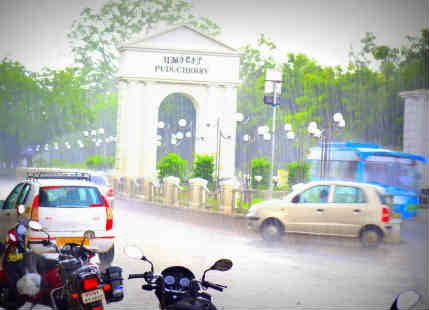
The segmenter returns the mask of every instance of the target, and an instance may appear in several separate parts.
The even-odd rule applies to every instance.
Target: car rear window
[[[91,179],[92,182],[98,184],[96,185],[107,186],[107,182],[106,180],[103,176],[99,176],[93,175],[92,174]]]
[[[97,188],[93,187],[79,186],[64,186],[60,187],[51,187],[41,188],[39,192],[39,207],[64,208],[76,208],[89,207],[99,205],[103,205],[103,201]]]
[[[389,202],[388,198],[384,195],[378,190],[376,190],[378,196],[380,200],[381,204],[389,206]]]

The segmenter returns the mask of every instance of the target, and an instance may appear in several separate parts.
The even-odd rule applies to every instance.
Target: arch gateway
[[[239,84],[239,69],[241,52],[225,44],[186,25],[180,25],[163,32],[135,41],[126,43],[120,47],[121,54],[118,74],[119,92],[117,126],[116,173],[123,177],[152,179],[156,178],[157,136],[158,115],[161,102],[171,94],[183,94],[191,100],[195,109],[195,132],[191,133],[195,141],[195,153],[200,154],[215,154],[217,149],[217,128],[216,123],[218,119],[224,136],[230,136],[230,139],[222,139],[222,145],[220,161],[220,177],[230,177],[234,175],[235,159],[235,139],[236,125],[234,117],[237,107],[237,88]]]

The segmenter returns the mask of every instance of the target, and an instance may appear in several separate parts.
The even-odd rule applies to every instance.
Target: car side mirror
[[[299,203],[300,201],[300,195],[295,196],[292,200],[292,203]]]

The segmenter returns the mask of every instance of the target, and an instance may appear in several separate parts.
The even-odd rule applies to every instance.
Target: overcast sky
[[[325,65],[347,65],[350,46],[360,48],[359,42],[366,32],[373,32],[377,38],[377,43],[400,47],[405,41],[405,34],[415,35],[422,27],[429,27],[429,0],[254,0],[194,0],[195,11],[197,15],[209,17],[221,26],[222,34],[217,38],[234,47],[238,48],[250,43],[255,43],[259,34],[263,33],[276,43],[281,54],[289,52],[301,52]],[[37,71],[44,67],[61,68],[72,64],[66,34],[70,31],[73,20],[78,17],[82,9],[88,6],[99,7],[106,0],[0,0],[0,58],[7,57],[20,61],[30,70]]]

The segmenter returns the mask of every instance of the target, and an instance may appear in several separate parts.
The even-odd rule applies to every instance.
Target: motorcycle
[[[3,269],[0,273],[0,307],[9,310],[17,310],[28,301],[34,306],[38,304],[61,310],[69,309],[78,310],[103,310],[103,300],[107,303],[122,301],[123,297],[122,268],[111,266],[102,273],[94,260],[96,253],[88,249],[83,245],[85,240],[94,238],[95,234],[91,231],[85,232],[81,244],[68,243],[59,250],[55,243],[51,242],[49,234],[43,231],[41,226],[38,222],[26,220],[20,222],[8,232],[7,245],[3,252],[2,265]],[[48,236],[47,240],[35,241],[28,241],[26,237],[27,227],[34,230],[44,232]],[[33,244],[37,244],[47,247],[52,247],[56,252],[39,255],[33,252],[28,247]]]
[[[129,274],[129,279],[143,278],[146,283],[142,287],[143,290],[154,291],[159,301],[160,310],[217,310],[216,306],[213,304],[211,295],[202,291],[211,288],[222,292],[228,286],[212,283],[205,279],[206,273],[211,270],[226,271],[230,269],[233,264],[231,260],[227,259],[220,259],[211,267],[204,271],[201,281],[195,279],[193,272],[182,266],[174,266],[166,268],[158,275],[154,274],[154,270],[153,263],[144,256],[140,249],[133,247],[125,247],[125,255],[148,262],[151,266],[151,270],[142,274]]]

